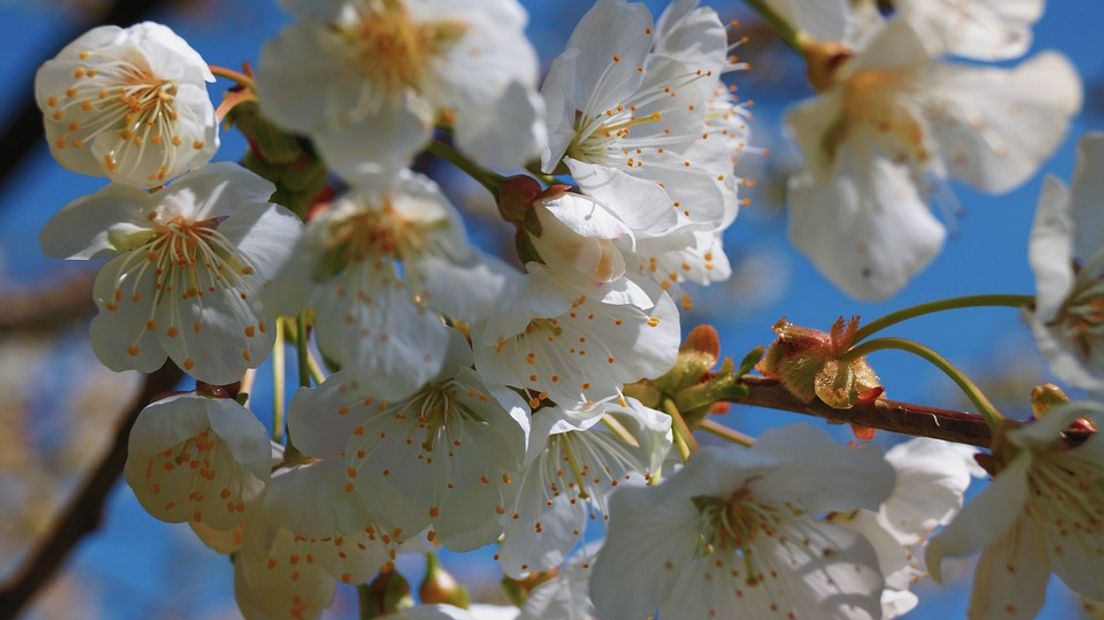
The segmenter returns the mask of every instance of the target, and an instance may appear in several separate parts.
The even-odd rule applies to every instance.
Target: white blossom
[[[284,208],[267,202],[274,189],[271,183],[233,163],[216,163],[187,173],[165,188],[152,193],[117,183],[67,205],[48,222],[40,237],[44,253],[55,258],[84,259],[109,258],[94,281],[93,296],[99,311],[91,326],[91,342],[99,360],[113,370],[135,369],[146,373],[158,369],[168,357],[195,378],[211,384],[227,384],[239,380],[246,369],[258,367],[272,350],[274,315],[256,303],[259,291],[284,264],[303,227],[299,219]]]
[[[1026,181],[1064,138],[1071,117],[1081,106],[1081,83],[1076,71],[1061,54],[1045,52],[1012,69],[974,67],[935,62],[918,34],[903,19],[890,22],[868,46],[836,71],[834,84],[820,96],[801,104],[789,114],[788,123],[806,158],[806,169],[790,179],[790,234],[793,241],[829,279],[856,298],[879,299],[895,293],[938,254],[946,233],[933,216],[927,202],[949,176],[984,191],[1003,194]]]
[[[263,48],[257,78],[263,111],[280,124],[311,136],[330,167],[352,182],[380,173],[388,174],[408,165],[429,139],[435,124],[442,119],[451,124],[458,147],[487,168],[517,166],[537,153],[544,140],[541,104],[535,90],[537,67],[536,55],[523,33],[528,18],[516,0],[480,0],[474,3],[447,0],[346,0],[342,1],[286,0],[281,4],[298,19]]]
[[[1034,309],[1028,316],[1039,347],[1055,375],[1074,386],[1090,389],[1104,388],[1104,351],[1101,347],[1101,334],[1104,323],[1104,220],[1100,215],[1100,205],[1104,197],[1104,133],[1088,133],[1080,142],[1077,163],[1071,187],[1067,188],[1058,179],[1049,176],[1045,179],[1030,240],[1029,258],[1036,280],[1037,295]]]
[[[441,315],[457,320],[474,321],[486,315],[507,278],[506,268],[468,245],[461,217],[432,181],[418,174],[403,172],[393,187],[364,187],[342,197],[312,219],[292,259],[265,294],[265,303],[283,313],[294,313],[306,306],[314,307],[317,343],[321,352],[357,378],[375,397],[392,400],[407,396],[440,371],[450,339]]]
[[[246,620],[311,620],[320,618],[323,611],[331,605],[336,589],[336,581],[316,564],[304,565],[295,581],[263,581],[251,582],[246,576],[249,566],[248,561],[240,556],[234,562],[234,590],[238,608]]]
[[[358,381],[338,372],[314,390],[300,390],[289,412],[289,432],[297,447],[312,456],[344,458],[347,470],[342,490],[356,501],[364,514],[370,515],[399,541],[433,524],[434,537],[453,550],[468,550],[493,541],[500,531],[497,518],[512,501],[513,480],[521,466],[529,429],[528,411],[519,397],[505,389],[492,392],[470,368],[471,349],[458,333],[452,332],[449,342],[449,354],[440,374],[406,398],[387,402],[362,389]]]
[[[1055,407],[1036,421],[1003,429],[994,456],[998,464],[993,482],[965,508],[928,546],[926,564],[936,582],[942,580],[941,562],[945,556],[960,556],[982,549],[975,572],[969,612],[971,620],[995,618],[1033,619],[1043,605],[1047,581],[1052,572],[1077,593],[1091,600],[1104,600],[1104,575],[1099,568],[1104,564],[1104,441],[1097,430],[1104,419],[1104,406],[1095,402],[1077,402]]]
[[[171,396],[148,405],[139,415],[129,436],[127,461],[124,470],[126,479],[142,506],[156,518],[172,523],[187,522],[202,523],[216,530],[229,530],[241,523],[254,511],[263,497],[269,478],[270,449],[266,430],[252,414],[232,399],[206,397],[193,394]]]
[[[653,277],[666,288],[688,279],[703,284],[728,278],[727,261],[703,256],[724,254],[715,238],[736,217],[738,179],[733,172],[734,160],[746,145],[746,116],[720,79],[723,72],[741,66],[728,60],[727,32],[712,9],[697,6],[696,0],[683,0],[670,6],[654,29],[651,16],[644,4],[630,4],[620,0],[599,0],[577,26],[563,54],[554,61],[542,89],[549,111],[549,145],[541,159],[547,173],[564,164],[586,195],[608,211],[633,233],[631,269]]]
[[[679,471],[658,487],[621,488],[611,497],[608,536],[592,570],[589,592],[600,616],[613,620],[645,618],[658,610],[660,618],[758,618],[795,616],[799,618],[880,618],[883,579],[872,544],[853,531],[817,519],[817,515],[833,511],[877,508],[893,489],[893,470],[874,449],[850,449],[834,443],[823,431],[809,426],[795,425],[766,432],[752,448],[702,449]]]
[[[534,414],[532,436],[524,469],[518,474],[519,490],[515,499],[502,517],[505,539],[500,546],[497,560],[508,576],[520,577],[529,572],[547,570],[563,564],[584,533],[588,519],[607,519],[606,495],[621,484],[642,484],[658,472],[671,446],[671,417],[646,407],[634,399],[626,399],[628,406],[606,404],[593,407],[594,411],[567,411],[557,407],[543,408]]]
[[[46,135],[53,155],[64,167],[82,174],[108,177],[113,181],[139,187],[156,187],[192,168],[206,164],[219,147],[218,126],[205,84],[215,79],[199,54],[166,26],[145,21],[125,29],[114,26],[100,26],[87,32],[61,50],[55,58],[44,63],[36,74],[35,97],[44,115]]]
[[[574,555],[559,571],[554,577],[531,590],[516,620],[600,620],[589,597],[590,569],[592,565],[595,545],[587,545],[584,549]]]
[[[477,370],[489,381],[528,390],[539,400],[547,398],[564,407],[612,398],[620,394],[622,384],[660,376],[674,365],[680,336],[678,312],[669,296],[652,285],[644,286],[627,277],[605,284],[564,283],[539,264],[530,262],[524,282],[506,295],[496,313],[473,328],[473,345]]]

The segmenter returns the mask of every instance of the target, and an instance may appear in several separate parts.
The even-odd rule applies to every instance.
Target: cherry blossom
[[[174,395],[148,405],[139,415],[129,436],[125,477],[142,506],[156,518],[172,523],[187,522],[202,523],[216,530],[228,530],[241,523],[254,511],[262,498],[269,479],[270,451],[266,430],[251,413],[232,399],[206,397],[193,394]]]
[[[82,174],[108,177],[113,181],[139,187],[156,187],[190,169],[206,164],[219,148],[218,126],[205,84],[215,80],[202,57],[168,27],[148,21],[123,29],[116,26],[99,26],[80,36],[39,68],[35,81],[35,97],[44,115],[46,135],[53,155],[64,167]]]
[[[529,263],[528,278],[508,294],[495,314],[472,329],[476,368],[488,381],[528,390],[539,399],[547,398],[564,407],[612,398],[619,394],[623,384],[660,376],[674,364],[678,349],[680,318],[672,300],[653,285],[644,286],[627,277],[600,286],[560,280],[538,263]]]
[[[452,125],[458,147],[487,168],[515,166],[536,155],[544,141],[542,107],[534,88],[537,76],[536,55],[523,33],[528,18],[516,0],[481,0],[472,4],[442,0],[348,0],[317,3],[313,0],[285,0],[281,5],[298,20],[263,48],[257,78],[263,111],[280,124],[311,136],[330,166],[352,182],[377,174],[390,174],[407,165],[429,139],[435,123],[442,121]]]
[[[1000,431],[994,444],[995,474],[993,482],[960,513],[928,546],[926,564],[936,582],[942,580],[941,564],[944,557],[966,555],[980,548],[982,552],[975,571],[969,614],[971,620],[992,618],[1033,619],[1043,605],[1047,581],[1052,572],[1074,591],[1091,600],[1104,600],[1104,577],[1099,569],[1104,563],[1104,444],[1098,430],[1104,419],[1104,406],[1096,402],[1076,402],[1051,408],[1041,419],[1022,425],[1013,424]]]
[[[392,400],[407,396],[440,371],[450,339],[441,315],[468,322],[483,318],[508,278],[507,268],[468,245],[461,217],[431,180],[409,172],[399,175],[394,187],[364,187],[343,196],[313,218],[290,263],[265,294],[265,303],[283,313],[294,313],[307,306],[314,307],[317,342],[322,354],[355,374],[375,397]]]
[[[1005,60],[1023,55],[1032,43],[1032,25],[1043,15],[1044,0],[898,0],[895,7],[902,17],[923,31],[951,54],[982,60]]]
[[[524,469],[517,475],[520,490],[502,518],[505,538],[499,549],[499,562],[507,576],[520,577],[528,572],[551,569],[563,564],[582,536],[588,519],[607,518],[606,494],[621,484],[642,484],[659,471],[671,445],[671,417],[643,406],[634,399],[626,399],[628,406],[609,404],[597,406],[594,411],[566,411],[557,407],[544,408],[534,414],[532,436]]]
[[[752,448],[702,449],[682,469],[658,487],[621,488],[611,498],[608,538],[592,570],[589,592],[600,616],[613,620],[645,618],[659,610],[659,617],[711,618],[762,618],[774,615],[814,618],[878,618],[881,614],[880,598],[884,584],[875,551],[867,540],[853,531],[817,519],[815,515],[835,511],[877,508],[893,488],[894,472],[875,449],[850,449],[834,443],[822,430],[795,424],[763,434]]]
[[[868,46],[836,71],[833,84],[821,96],[798,105],[786,121],[805,155],[806,169],[790,179],[790,237],[828,278],[853,297],[881,299],[899,290],[937,255],[946,233],[927,206],[932,193],[949,176],[989,193],[1004,193],[1023,183],[1054,150],[1065,135],[1071,117],[1081,108],[1081,83],[1076,71],[1062,55],[1045,51],[1011,70],[936,63],[919,35],[904,20],[891,21]]]
[[[1101,349],[1101,326],[1104,320],[1100,307],[1104,300],[1104,236],[1104,224],[1099,215],[1099,206],[1104,194],[1104,133],[1088,133],[1080,142],[1077,163],[1071,187],[1067,188],[1055,177],[1046,177],[1039,201],[1030,241],[1029,256],[1038,292],[1034,310],[1028,314],[1039,348],[1049,363],[1052,371],[1063,380],[1077,387],[1096,389],[1104,388],[1104,353]]]
[[[301,390],[293,402],[289,416],[289,431],[298,448],[315,457],[343,457],[346,468],[342,490],[398,540],[414,535],[433,524],[433,537],[452,549],[468,550],[493,541],[500,531],[497,518],[511,502],[516,476],[522,464],[529,428],[529,411],[517,395],[505,390],[492,390],[470,369],[470,347],[455,331],[449,339],[449,353],[441,373],[405,399],[386,401],[364,391],[358,381],[338,372],[314,390]]]
[[[166,188],[150,193],[117,182],[67,205],[48,222],[41,236],[42,251],[52,257],[80,260],[109,258],[94,281],[93,298],[100,312],[91,324],[91,342],[100,361],[113,370],[134,369],[148,373],[160,367],[167,357],[198,380],[213,384],[228,384],[240,379],[245,369],[259,367],[273,347],[275,315],[257,302],[260,290],[284,264],[301,232],[302,224],[291,212],[267,201],[274,189],[272,184],[235,164],[218,162],[184,174]]]

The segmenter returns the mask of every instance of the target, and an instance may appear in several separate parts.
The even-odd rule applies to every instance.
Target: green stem
[[[854,342],[859,342],[885,328],[907,320],[913,318],[946,310],[975,307],[1019,307],[1028,306],[1034,303],[1034,297],[1029,295],[1001,294],[983,294],[949,298],[920,304],[892,312],[861,327],[856,333]]]
[[[433,155],[450,163],[467,174],[482,185],[497,199],[504,177],[493,172],[485,169],[468,159],[448,144],[433,139],[427,146],[426,150]]]
[[[793,25],[778,13],[771,8],[765,0],[745,0],[746,4],[756,12],[760,18],[772,28],[780,39],[793,49],[804,54],[804,35]]]
[[[995,430],[1004,417],[978,387],[960,370],[943,357],[931,349],[920,344],[906,339],[886,337],[872,340],[854,347],[841,357],[841,361],[850,361],[880,350],[899,350],[911,353],[928,361],[953,380],[974,405],[992,430]]]
[[[311,387],[311,382],[306,321],[305,313],[301,312],[297,317],[297,336],[296,340],[297,356],[297,364],[299,385],[303,387]]]
[[[310,373],[316,384],[321,384],[325,379],[325,375],[318,362],[308,348],[307,355],[307,360]]]
[[[708,419],[702,421],[698,426],[698,428],[733,443],[746,447],[750,447],[754,445],[754,439],[745,434]]]
[[[669,398],[665,398],[663,402],[664,410],[672,417],[676,440],[682,457],[684,461],[689,460],[690,455],[698,450],[699,446],[684,418],[674,402]]]
[[[274,401],[273,418],[273,440],[280,443],[283,437],[285,402],[285,340],[283,318],[277,318],[275,322],[275,341],[272,355],[273,363],[273,397]]]

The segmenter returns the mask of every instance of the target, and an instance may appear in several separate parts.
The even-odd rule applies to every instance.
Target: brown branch
[[[90,270],[70,275],[62,276],[41,288],[33,290],[0,290],[0,335],[11,332],[25,332],[33,330],[47,330],[77,320],[84,320],[91,316],[95,308],[92,298],[92,287],[96,272]]]
[[[127,457],[127,447],[130,430],[140,411],[157,395],[172,389],[183,375],[170,361],[165,366],[146,377],[142,390],[119,421],[113,442],[53,528],[13,580],[8,581],[0,591],[0,619],[14,618],[51,579],[63,564],[70,553],[84,537],[98,529],[102,519],[106,496],[114,486],[122,471]]]
[[[818,417],[833,423],[847,423],[914,436],[928,437],[987,448],[991,441],[991,433],[983,418],[974,414],[889,400],[879,399],[872,403],[859,403],[847,410],[835,409],[818,400],[807,404],[793,396],[778,381],[761,377],[745,376],[740,382],[748,388],[747,396],[729,399],[735,403],[788,411]]]

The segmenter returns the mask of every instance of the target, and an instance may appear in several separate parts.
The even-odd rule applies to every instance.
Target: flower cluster
[[[157,398],[140,413],[131,432],[124,475],[140,504],[158,520],[189,524],[201,541],[232,558],[238,606],[247,618],[319,618],[342,583],[383,591],[381,618],[673,618],[894,618],[918,603],[909,587],[929,571],[939,580],[942,558],[982,547],[971,618],[1030,617],[1042,606],[1041,589],[1051,571],[1088,599],[1103,599],[1104,485],[1099,403],[1063,404],[1020,424],[985,409],[994,437],[990,455],[922,437],[895,447],[840,445],[822,430],[800,424],[776,428],[752,440],[705,419],[710,411],[749,393],[742,374],[756,368],[802,406],[878,410],[883,387],[864,354],[874,350],[856,318],[825,333],[780,321],[769,352],[721,362],[716,331],[699,327],[682,344],[681,313],[694,307],[691,290],[730,278],[723,238],[745,200],[737,164],[748,149],[750,113],[725,76],[744,68],[717,13],[693,0],[675,0],[656,20],[641,2],[596,0],[540,83],[536,55],[523,34],[527,18],[517,0],[282,0],[293,22],[263,48],[256,75],[212,67],[165,26],[102,27],[80,37],[39,69],[35,87],[52,153],[64,167],[111,182],[56,212],[40,237],[45,254],[71,260],[104,260],[93,286],[92,348],[106,367],[151,372],[170,362],[196,381],[194,389]],[[936,254],[945,232],[927,206],[949,176],[994,193],[1023,183],[1058,145],[1081,102],[1080,79],[1059,54],[1045,53],[1012,69],[945,64],[943,54],[1001,61],[1024,53],[1037,13],[982,0],[966,27],[962,3],[903,1],[888,21],[870,3],[785,4],[770,14],[804,28],[798,39],[820,96],[794,108],[787,121],[808,162],[789,182],[792,237],[831,280],[856,297],[875,298],[895,293]],[[1048,179],[1032,239],[1031,258],[1040,286],[1029,318],[1056,374],[1077,386],[1096,389],[1104,382],[1099,326],[1104,323],[1099,217],[1104,139],[1087,137],[1071,191]],[[507,583],[525,584],[516,609],[475,606],[423,586],[422,605],[405,605],[394,564],[399,553],[473,550],[492,543]],[[516,267],[477,248],[443,189],[413,166],[423,152],[450,162],[488,189],[516,233]],[[246,404],[256,369],[271,355],[276,376],[272,437]],[[222,121],[245,133],[251,148],[241,163],[213,162]],[[961,515],[976,456],[996,481]],[[285,343],[295,343],[300,385],[285,413]],[[744,446],[698,448],[693,430],[711,430]],[[216,110],[205,88],[216,74],[236,81]]]

